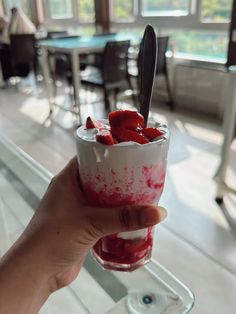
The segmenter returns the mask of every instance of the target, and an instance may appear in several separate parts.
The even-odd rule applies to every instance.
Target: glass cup
[[[93,141],[91,135],[91,140],[82,136],[84,126],[80,127],[76,132],[78,158],[80,175],[84,193],[90,205],[98,207],[115,207],[124,205],[139,204],[157,204],[161,196],[163,189],[165,180],[168,148],[169,144],[169,131],[167,126],[158,124],[158,128],[164,131],[164,135],[157,140],[143,145],[131,142],[120,143],[116,145],[108,146]],[[145,229],[129,232],[124,232],[107,236],[99,240],[92,249],[92,254],[101,266],[106,269],[124,271],[132,271],[144,265],[150,260],[153,243],[153,226]]]

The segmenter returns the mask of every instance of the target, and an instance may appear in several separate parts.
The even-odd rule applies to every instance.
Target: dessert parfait
[[[132,204],[151,204],[158,203],[163,190],[165,180],[166,168],[166,162],[169,140],[169,132],[167,126],[161,124],[145,127],[143,116],[135,111],[125,110],[118,110],[110,113],[107,120],[97,120],[87,117],[86,125],[82,125],[76,132],[78,158],[80,169],[80,175],[84,193],[88,201],[92,206],[107,207],[114,207]],[[99,240],[92,249],[93,254],[96,259],[104,268],[108,269],[124,271],[131,271],[145,264],[150,260],[153,243],[153,227],[130,232],[124,232],[107,236]]]

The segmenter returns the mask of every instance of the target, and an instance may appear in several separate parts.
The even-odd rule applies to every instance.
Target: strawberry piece
[[[156,138],[163,135],[164,133],[164,132],[156,128],[151,128],[151,127],[149,128],[145,128],[142,130],[141,131],[144,136],[151,141]]]
[[[103,143],[101,144],[111,145],[115,144],[114,140],[110,131],[108,130],[101,130],[96,134],[96,138],[97,142]]]
[[[112,127],[111,132],[114,138],[118,140],[118,142],[124,142],[131,141],[136,142],[140,144],[145,144],[149,142],[143,135],[138,133],[135,131],[122,128],[113,128]]]
[[[86,128],[89,129],[95,128],[100,129],[104,129],[106,126],[101,122],[97,120],[93,119],[90,117],[89,116],[86,120]]]
[[[111,128],[115,127],[120,127],[128,129],[135,130],[139,127],[141,126],[142,128],[144,125],[144,119],[142,115],[135,111],[125,110],[117,110],[119,111],[114,111],[110,113],[109,113],[108,117]]]

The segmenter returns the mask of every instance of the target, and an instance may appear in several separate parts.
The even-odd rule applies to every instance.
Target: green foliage
[[[189,4],[189,0],[143,0],[143,7],[144,11],[159,11],[178,10],[187,10],[188,12]]]
[[[131,0],[115,0],[114,3],[114,12],[115,18],[116,20],[125,21],[130,20],[132,17],[133,5],[133,1]]]
[[[231,15],[232,4],[232,0],[203,0],[202,7],[202,19],[206,21],[215,22],[223,22],[229,20]]]
[[[94,0],[78,0],[78,12],[79,20],[83,22],[87,22],[94,21],[95,19],[95,14],[94,9],[95,11],[94,4]]]

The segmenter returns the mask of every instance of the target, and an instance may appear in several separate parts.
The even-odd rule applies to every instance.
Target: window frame
[[[186,30],[190,29],[194,30],[219,31],[228,31],[229,26],[230,22],[201,22],[201,14],[202,0],[190,0],[190,5],[189,14],[184,16],[142,16],[142,9],[141,11],[142,4],[142,0],[133,0],[133,2],[136,2],[136,13],[135,20],[131,22],[116,21],[112,20],[111,14],[110,17],[111,29],[117,28],[121,30],[126,29],[132,25],[132,22],[134,27],[146,28],[144,27],[148,24],[153,25],[157,29],[163,30],[167,29],[186,29]]]
[[[92,25],[95,23],[95,19],[94,21],[86,21],[80,20],[78,12],[78,0],[70,0],[72,4],[72,17],[70,18],[53,18],[50,13],[49,3],[47,3],[51,0],[43,0],[46,9],[45,16],[45,22],[46,24],[57,25],[60,23],[64,23],[67,27],[69,25],[74,26],[79,24],[80,25],[84,25],[84,26],[88,25]]]

